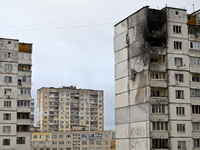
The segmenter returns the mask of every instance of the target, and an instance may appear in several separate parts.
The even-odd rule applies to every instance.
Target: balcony
[[[162,114],[154,113],[150,115],[150,120],[153,121],[162,121],[165,122],[163,121],[168,122],[169,116],[168,118],[168,114]]]
[[[162,138],[168,138],[169,136],[168,131],[151,131],[151,138],[159,138],[157,139]]]
[[[166,72],[166,64],[162,63],[152,63],[151,61],[150,66],[150,70],[153,71],[159,71]]]
[[[166,80],[156,79],[158,80],[153,80],[151,79],[149,84],[150,84],[151,87],[161,87],[166,88],[167,87],[167,83]]]
[[[167,104],[168,102],[168,97],[150,97],[150,100],[151,104]]]
[[[200,122],[200,114],[192,114],[192,122]]]
[[[154,54],[165,55],[167,51],[166,48],[162,47],[160,47],[150,46],[150,48],[149,52],[152,54]]]
[[[29,119],[17,119],[17,124],[20,125],[30,125],[31,124],[31,120]]]
[[[90,107],[95,108],[99,107],[98,106],[98,104],[90,104]]]
[[[18,105],[17,110],[17,112],[31,112],[31,108],[29,107],[19,107]]]
[[[199,138],[200,136],[200,130],[194,130],[196,131],[192,131],[192,137],[195,138]]]
[[[190,72],[200,73],[200,69],[199,65],[190,65]]]
[[[200,82],[190,82],[191,89],[192,88],[198,89],[196,88],[200,89]]]

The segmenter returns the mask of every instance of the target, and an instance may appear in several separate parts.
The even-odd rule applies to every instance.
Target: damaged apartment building
[[[115,25],[114,49],[115,57],[115,93],[116,103],[115,109],[116,139],[116,150],[126,149],[125,150],[194,150],[200,149],[200,10],[188,15],[185,9],[166,7],[160,10],[150,9],[147,5]]]

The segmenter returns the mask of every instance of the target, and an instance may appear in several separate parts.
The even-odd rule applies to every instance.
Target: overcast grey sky
[[[167,5],[173,7],[186,8],[190,14],[193,10],[192,4],[196,4],[194,6],[195,10],[200,9],[200,0],[164,0],[166,1],[158,0],[138,0],[140,1],[132,0],[49,0],[0,0],[0,37],[5,38],[18,39],[23,42],[33,43],[33,54],[32,58],[33,62],[32,75],[32,96],[36,101],[37,95],[37,89],[44,87],[57,87],[75,85],[79,88],[86,89],[104,90],[104,101],[105,129],[115,129],[114,120],[114,110],[115,106],[114,93],[114,63],[113,42],[114,30],[113,26],[122,19],[133,13],[142,7],[148,5],[152,8],[161,9]]]

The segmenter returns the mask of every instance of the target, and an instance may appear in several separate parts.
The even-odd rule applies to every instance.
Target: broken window
[[[200,74],[191,73],[193,74],[191,74],[192,80],[192,82],[200,82]]]
[[[30,101],[28,100],[18,100],[17,102],[17,106],[22,107],[30,107]]]
[[[31,65],[18,64],[20,65],[18,65],[18,70],[21,71],[31,71]]]
[[[179,82],[183,82],[183,74],[175,74],[176,81]]]
[[[175,66],[182,66],[183,65],[183,61],[182,58],[175,58]]]
[[[168,148],[168,139],[152,139],[152,148]]]
[[[178,149],[185,150],[186,148],[186,142],[184,141],[178,141]]]
[[[194,148],[199,147],[200,147],[200,139],[193,139],[193,144]]]
[[[200,65],[200,58],[198,57],[190,57],[190,65]]]
[[[19,60],[20,59],[31,60],[31,53],[27,53],[19,52],[18,55]]]
[[[6,52],[5,54],[5,58],[12,58],[12,53],[10,52]]]
[[[160,79],[165,80],[166,78],[166,73],[164,72],[150,72],[150,79]]]
[[[177,124],[177,132],[185,132],[185,124]]]
[[[189,43],[190,47],[188,47],[192,49],[196,49],[200,50],[200,42],[198,42],[190,41],[190,45]]]
[[[165,57],[166,56],[162,55],[151,54],[150,57],[150,62],[159,63],[165,63]]]
[[[29,113],[17,113],[17,119],[29,119]]]
[[[4,113],[3,116],[3,120],[11,120],[11,114]]]
[[[193,97],[200,97],[200,90],[198,89],[191,89],[190,92],[190,96]]]
[[[174,41],[174,49],[182,49],[182,42],[180,42]]]
[[[167,96],[167,90],[163,88],[152,88],[151,91],[151,96],[152,96],[155,97],[153,96],[158,97],[163,97]]]
[[[185,114],[185,110],[184,107],[176,107],[176,114],[179,115],[184,115]]]
[[[200,122],[193,122],[192,125],[192,129],[195,131],[200,131]]]
[[[165,131],[163,130],[167,131],[168,129],[168,123],[166,122],[152,122],[152,130],[156,130],[156,131],[160,130]]]
[[[18,76],[18,82],[20,80],[22,82],[31,83],[31,77],[27,76]]]
[[[29,125],[17,125],[17,132],[29,132]]]
[[[192,105],[192,114],[200,114],[200,106],[198,105]]]
[[[184,90],[176,90],[176,99],[184,99]]]
[[[167,106],[165,105],[154,105],[153,103],[152,108],[152,113],[163,113],[164,114]]]
[[[173,32],[176,33],[181,33],[181,26],[174,25],[173,28]]]
[[[11,91],[13,90],[10,89],[4,89],[4,94],[7,95],[11,95]]]

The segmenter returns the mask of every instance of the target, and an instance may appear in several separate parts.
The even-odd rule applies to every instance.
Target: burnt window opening
[[[162,55],[151,54],[150,57],[150,62],[154,63],[152,62],[157,63],[163,63],[161,64],[165,63],[165,57],[166,56]]]
[[[151,96],[154,97],[166,97],[167,95],[167,90],[163,88],[152,88],[151,91]]]
[[[166,47],[165,40],[166,39],[158,38],[150,38],[149,41],[150,46],[161,47]]]
[[[180,49],[181,51],[182,47],[182,42],[180,42],[174,41],[174,49]]]
[[[152,148],[168,148],[168,139],[152,139]]]

